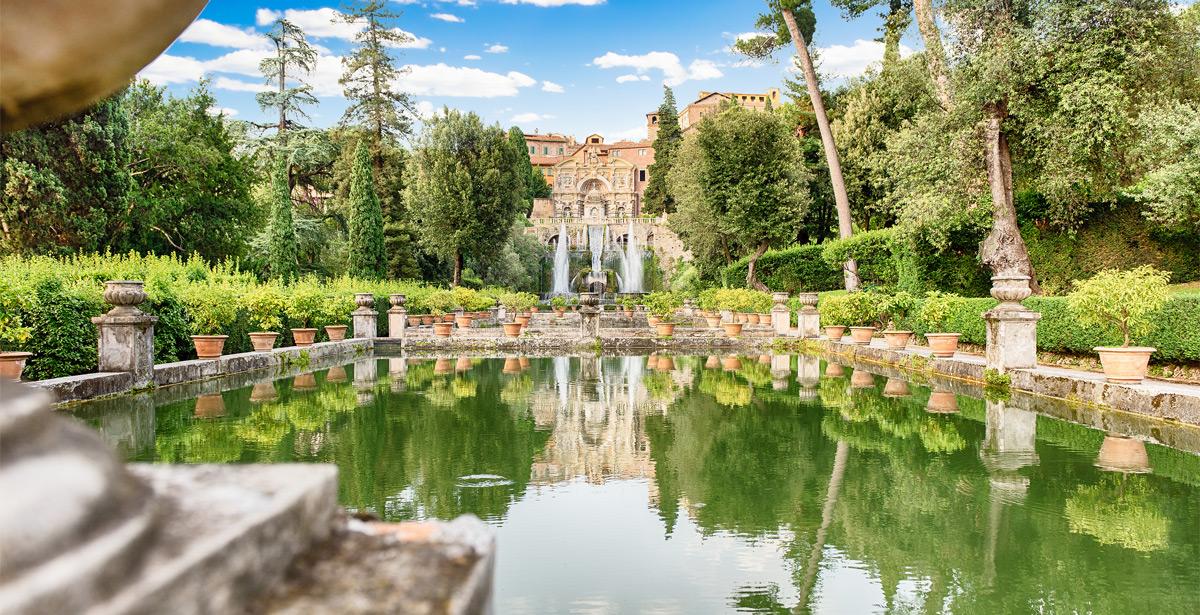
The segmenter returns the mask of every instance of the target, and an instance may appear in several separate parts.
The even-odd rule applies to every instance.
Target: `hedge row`
[[[322,281],[307,278],[287,287],[263,282],[228,263],[209,265],[197,257],[187,258],[130,255],[122,256],[81,256],[65,259],[8,256],[0,259],[0,346],[5,350],[22,350],[32,352],[24,377],[33,380],[89,373],[97,369],[97,331],[90,319],[110,309],[103,299],[104,281],[118,279],[144,280],[148,299],[139,308],[159,318],[155,328],[155,361],[168,362],[195,358],[190,335],[203,333],[227,335],[225,353],[246,352],[252,350],[247,333],[262,329],[263,316],[277,320],[281,346],[294,343],[289,328],[306,326],[349,325],[354,293],[369,292],[375,295],[380,331],[385,330],[389,294],[405,293],[410,314],[428,311],[427,301],[445,297],[445,290],[411,281],[373,281],[345,278]],[[499,289],[474,290],[462,288],[454,290],[455,300],[476,311],[492,306]],[[270,309],[252,315],[243,304],[246,299],[267,290],[277,299]],[[297,319],[293,303],[306,300],[311,316],[306,323]],[[214,329],[203,322],[217,322]]]
[[[760,257],[757,263],[757,278],[772,290],[793,293],[804,291],[811,292],[834,290],[843,287],[844,281],[840,268],[830,266],[821,257],[823,245],[801,245],[779,250],[769,250]],[[745,257],[724,268],[722,273],[724,285],[731,287],[744,286],[750,257]]]
[[[1123,340],[1118,333],[1080,324],[1069,309],[1066,297],[1036,297],[1025,300],[1024,305],[1042,315],[1038,325],[1038,350],[1055,352],[1092,355],[1095,346],[1119,346]],[[1157,348],[1153,360],[1163,362],[1200,362],[1200,296],[1173,296],[1160,311],[1150,334],[1135,342]],[[996,305],[997,301],[990,298],[972,298],[961,300],[951,313],[945,330],[962,334],[961,342],[982,345],[986,343],[986,329],[982,314]],[[932,331],[930,324],[917,319],[923,299],[918,299],[916,306],[896,324],[900,327],[921,334]]]

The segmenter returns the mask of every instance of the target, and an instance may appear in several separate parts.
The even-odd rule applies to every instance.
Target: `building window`
[[[532,155],[536,154],[536,147],[531,145],[530,147],[529,145],[529,151],[530,155]]]
[[[620,157],[621,153],[621,151],[619,150],[612,150],[612,153],[613,157]]]
[[[559,147],[558,150],[558,154],[559,156],[563,156],[565,152],[564,148],[563,147]]]
[[[646,180],[646,170],[644,169],[640,169],[639,172],[639,181],[641,182],[645,182]]]
[[[638,155],[644,157],[646,154],[646,150],[644,149],[639,149],[638,151]]]
[[[543,149],[543,155],[549,155],[550,150],[548,146],[544,146]]]

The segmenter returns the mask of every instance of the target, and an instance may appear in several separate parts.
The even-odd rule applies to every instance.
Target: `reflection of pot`
[[[465,372],[471,370],[472,364],[470,358],[466,357],[461,357],[457,359],[455,366],[455,370],[458,372]]]
[[[345,325],[329,325],[324,327],[330,342],[344,341],[348,327]]]
[[[506,358],[504,362],[502,372],[506,374],[514,374],[520,372],[520,365],[518,359],[514,358]]]
[[[440,375],[449,373],[453,370],[453,365],[449,359],[445,358],[440,358],[436,360],[434,368],[434,373]]]
[[[1146,473],[1151,471],[1145,444],[1142,440],[1137,439],[1117,434],[1108,434],[1101,445],[1095,465],[1104,470],[1128,473]]]
[[[723,323],[722,326],[727,336],[727,337],[734,338],[738,337],[742,333],[743,323]]]
[[[660,371],[672,371],[676,368],[672,357],[666,356],[660,356],[657,361],[656,368]]]
[[[888,349],[899,350],[906,348],[911,340],[913,333],[910,331],[884,330],[882,333],[885,339],[886,345]]]
[[[846,326],[826,326],[824,329],[826,337],[833,341],[840,341],[845,334],[846,330]]]
[[[33,354],[28,352],[22,352],[13,351],[9,352],[0,352],[0,379],[4,379],[16,381],[20,380],[26,361]]]
[[[896,378],[887,378],[883,392],[883,396],[892,398],[909,396],[910,392],[908,382],[904,380]]]
[[[520,367],[523,370],[530,368],[530,360],[526,357],[523,356],[518,359]]]
[[[845,375],[844,367],[840,364],[829,362],[826,366],[825,375],[829,377],[841,377]]]
[[[874,327],[850,327],[851,337],[854,344],[861,345],[869,345],[877,329]]]
[[[310,391],[317,388],[315,373],[307,373],[298,375],[293,378],[293,389],[297,391]]]
[[[767,354],[760,354],[757,361],[761,364],[765,364],[767,365],[771,364],[771,356]]]
[[[931,413],[941,413],[946,414],[958,412],[957,398],[954,392],[947,390],[932,390],[925,410]]]
[[[959,339],[962,334],[954,333],[926,333],[925,337],[929,345],[932,354],[936,357],[946,358],[953,357],[957,350]]]
[[[225,412],[225,406],[223,398],[221,394],[206,394],[196,398],[195,403],[194,416],[201,418],[215,418],[224,416]]]
[[[347,381],[347,375],[343,366],[336,366],[329,369],[326,374],[326,381],[332,383],[343,383]]]
[[[317,329],[313,328],[291,328],[295,345],[300,347],[310,346],[314,343],[317,332]]]
[[[273,382],[263,382],[253,385],[250,395],[250,401],[253,403],[261,403],[275,400],[278,396]]]
[[[453,329],[453,323],[439,322],[433,324],[435,336],[444,338],[450,337]]]
[[[522,324],[513,322],[515,323],[503,323],[504,334],[508,337],[513,338],[519,337],[522,329]]]
[[[212,359],[219,358],[223,352],[223,347],[228,336],[222,335],[193,335],[191,338],[194,344],[198,359]]]
[[[851,375],[850,383],[853,388],[871,388],[875,386],[874,375],[861,369],[855,369]]]
[[[722,366],[725,371],[734,371],[740,369],[742,366],[740,359],[735,355],[727,355],[722,361]]]
[[[707,359],[704,366],[707,369],[718,369],[721,365],[721,361],[718,357],[714,355],[710,355]]]
[[[256,352],[269,352],[273,349],[279,334],[275,332],[250,332],[249,336],[252,342],[252,346]]]
[[[1093,349],[1098,353],[1107,382],[1114,383],[1139,384],[1144,380],[1150,357],[1156,349],[1149,347],[1097,347]]]

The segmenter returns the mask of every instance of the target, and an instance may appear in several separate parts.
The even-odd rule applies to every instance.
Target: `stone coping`
[[[1123,412],[1200,426],[1200,386],[1149,379],[1138,385],[1107,383],[1102,373],[1039,365],[1033,369],[1009,369],[1010,389],[1105,409],[1111,412]],[[807,341],[821,350],[846,359],[905,367],[914,371],[925,371],[981,383],[985,381],[986,364],[983,356],[959,353],[953,358],[934,358],[928,348],[911,346],[903,350],[888,350],[882,339],[874,339],[868,347],[837,341],[824,338]]]

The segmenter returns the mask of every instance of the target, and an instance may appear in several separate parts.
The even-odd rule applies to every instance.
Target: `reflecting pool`
[[[923,613],[1188,613],[1200,606],[1200,456],[1039,414],[1008,399],[982,400],[944,383],[922,384],[800,355],[416,359],[381,358],[178,400],[167,395],[85,404],[74,411],[133,460],[174,463],[325,462],[339,466],[342,505],[395,521],[477,514],[497,530],[496,613],[708,613],[712,612]]]

